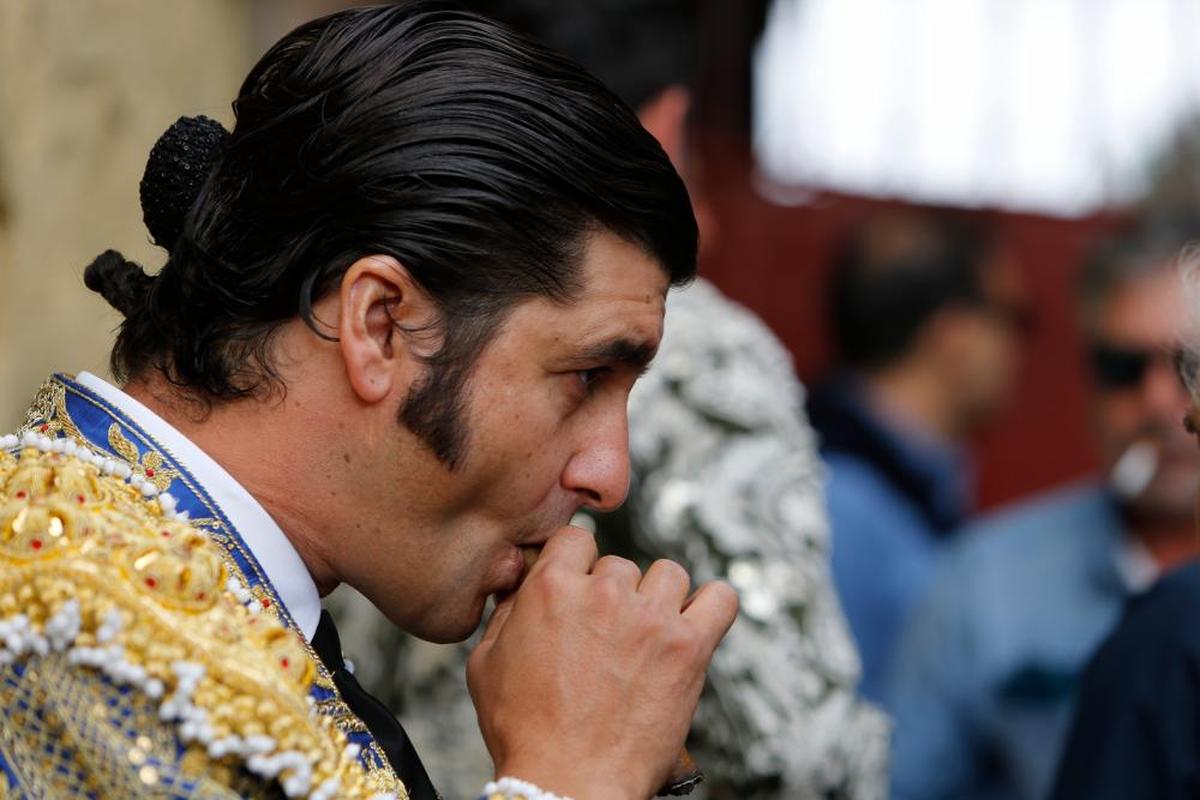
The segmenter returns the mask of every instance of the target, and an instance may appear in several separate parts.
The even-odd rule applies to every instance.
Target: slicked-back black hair
[[[155,279],[134,279],[110,259],[89,267],[89,283],[127,315],[112,353],[113,370],[122,379],[155,368],[208,401],[251,395],[271,384],[270,337],[280,324],[299,315],[315,327],[311,303],[336,286],[348,266],[365,255],[386,254],[399,260],[440,305],[446,337],[435,361],[463,368],[484,345],[504,311],[520,299],[540,295],[567,302],[580,287],[578,271],[587,234],[604,228],[642,247],[679,284],[694,275],[698,234],[685,187],[661,149],[625,104],[575,64],[484,17],[422,1],[353,9],[305,24],[274,45],[250,71],[234,104],[236,127],[186,215],[165,267]]]

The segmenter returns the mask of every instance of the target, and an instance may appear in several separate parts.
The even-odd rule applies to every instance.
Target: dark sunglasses
[[[1092,373],[1099,387],[1105,389],[1125,389],[1141,385],[1151,365],[1157,363],[1168,367],[1178,374],[1179,366],[1187,361],[1188,357],[1181,349],[1149,349],[1129,347],[1102,342],[1094,342],[1089,349],[1089,361]]]

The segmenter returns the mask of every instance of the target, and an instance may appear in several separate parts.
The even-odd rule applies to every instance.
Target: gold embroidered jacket
[[[61,798],[231,798],[235,797],[404,798],[408,797],[365,727],[342,702],[328,674],[300,633],[241,537],[190,474],[130,419],[69,378],[55,375],[41,390],[21,431],[0,438],[0,797]]]

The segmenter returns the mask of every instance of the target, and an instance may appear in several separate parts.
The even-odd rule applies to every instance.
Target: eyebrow
[[[617,338],[585,347],[580,355],[582,359],[614,364],[622,364],[641,373],[647,370],[657,351],[656,347],[647,342],[623,338]]]

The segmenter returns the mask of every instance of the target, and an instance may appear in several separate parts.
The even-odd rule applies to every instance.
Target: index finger
[[[703,585],[690,599],[682,613],[703,635],[710,650],[714,650],[726,634],[736,618],[739,604],[737,592],[728,584],[722,581],[713,581]]]
[[[598,549],[594,535],[584,529],[572,526],[567,526],[557,531],[547,539],[538,558],[530,570],[530,575],[552,566],[564,567],[572,573],[587,574],[592,568],[598,557]]]

